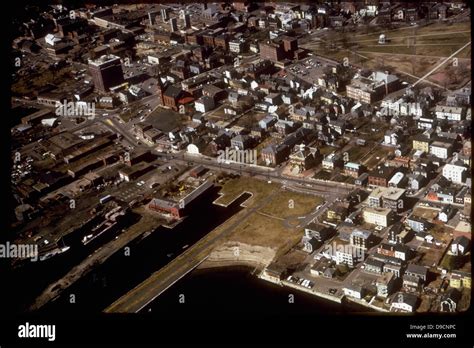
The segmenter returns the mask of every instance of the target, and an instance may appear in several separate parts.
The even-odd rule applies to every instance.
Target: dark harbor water
[[[199,269],[194,271],[174,285],[141,312],[150,318],[189,319],[205,319],[253,320],[268,319],[275,320],[292,318],[296,319],[310,316],[315,314],[368,312],[369,310],[354,304],[345,303],[341,304],[322,299],[303,292],[277,285],[258,278],[251,268],[244,267],[227,267],[223,268]],[[290,294],[294,296],[294,303],[289,302]]]
[[[142,311],[142,315],[158,319],[174,318],[203,319],[227,318],[232,319],[265,318],[282,318],[331,312],[335,313],[361,310],[353,305],[338,304],[258,279],[252,269],[232,267],[193,271],[174,285]],[[60,297],[42,308],[38,314],[61,317],[86,317],[100,313],[111,303],[143,281],[209,232],[241,209],[240,204],[248,197],[242,196],[227,208],[211,204],[217,197],[217,191],[212,194],[193,211],[193,215],[173,229],[160,227],[145,238],[138,238],[129,244],[130,250],[129,256],[120,250],[64,291]],[[60,278],[70,269],[91,253],[91,246],[85,247],[75,241],[68,252],[45,261],[32,264],[10,274],[9,281],[15,284],[14,291],[9,295],[15,299],[8,303],[10,310],[17,313],[25,310],[47,285]],[[288,302],[288,294],[294,294],[295,298],[294,304]]]
[[[59,298],[43,307],[39,313],[61,315],[99,313],[111,303],[143,281],[211,231],[243,208],[239,205],[250,197],[244,194],[227,207],[211,204],[218,196],[218,188],[214,187],[203,199],[199,200],[193,208],[193,213],[172,229],[160,227],[145,238],[139,237],[127,245],[130,251],[127,255],[123,249],[118,251],[101,264],[94,267],[93,271],[84,276],[63,292]],[[31,263],[9,275],[9,281],[15,282],[20,290],[15,295],[15,304],[9,303],[13,312],[22,312],[46,286],[62,277],[66,272],[86,258],[98,245],[93,242],[84,247],[80,242],[81,235],[73,238],[65,244],[71,245],[70,251],[42,262]],[[111,235],[108,239],[112,239],[115,235]],[[72,294],[75,299],[71,303]]]

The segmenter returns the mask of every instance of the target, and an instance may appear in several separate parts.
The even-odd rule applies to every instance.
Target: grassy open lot
[[[314,175],[315,180],[316,179],[325,180],[329,180],[331,178],[332,174],[332,172],[329,172],[325,170],[322,170],[320,171]]]
[[[226,120],[230,118],[230,115],[225,114],[224,109],[226,104],[222,104],[218,106],[213,110],[211,111],[206,114],[209,119],[218,120],[216,121],[222,120]]]
[[[341,42],[347,40],[348,44],[356,43],[360,45],[365,45],[378,44],[379,35],[383,33],[386,34],[387,44],[398,44],[402,43],[406,44],[408,39],[413,38],[416,34],[416,43],[438,43],[449,42],[449,37],[460,40],[465,39],[469,39],[470,33],[470,22],[463,22],[450,25],[440,23],[432,24],[420,27],[400,28],[397,30],[386,30],[382,29],[376,32],[372,31],[370,34],[364,35],[355,35],[351,33],[344,34],[340,34],[337,42]]]
[[[303,230],[295,230],[286,228],[281,220],[272,218],[255,213],[246,220],[242,222],[231,235],[230,240],[243,243],[262,246],[279,249],[285,249],[297,244],[303,235]]]
[[[347,182],[350,177],[340,173],[338,174],[336,174],[332,179],[332,181],[341,182]]]
[[[391,71],[400,73],[405,81],[412,83],[418,80],[418,78],[425,75],[429,71],[444,60],[444,58],[418,55],[416,56],[408,56],[389,53],[391,54],[372,53],[364,52],[363,55],[368,57],[370,60],[364,60],[364,67],[371,69],[380,69],[382,66]],[[457,66],[453,66],[454,60],[447,62],[428,78],[427,80],[444,87],[446,83],[446,88],[456,88],[467,83],[470,78],[471,62],[467,59],[460,59]],[[456,57],[463,58],[470,57],[470,45],[456,55]],[[410,75],[417,76],[416,78]]]
[[[375,148],[375,150],[368,156],[364,156],[362,163],[363,164],[370,170],[377,166],[380,162],[381,164],[387,156],[395,150],[389,148],[385,148],[381,146],[379,146]]]
[[[370,69],[383,69],[402,74],[403,79],[412,83],[432,69],[437,64],[470,41],[470,22],[463,22],[453,24],[437,23],[415,27],[405,27],[391,30],[382,28],[374,29],[369,33],[366,28],[358,29],[354,32],[346,33],[328,32],[323,40],[327,42],[315,43],[311,43],[311,48],[319,54],[339,61],[346,57],[354,64]],[[470,61],[471,53],[471,46],[468,46],[456,54],[456,58],[461,58],[457,67],[453,68],[452,63],[448,62],[427,80],[451,89],[464,85],[469,80],[471,67]],[[381,33],[386,34],[388,40],[385,45],[378,45],[378,38]],[[335,49],[328,48],[328,42],[335,43]],[[411,78],[410,74],[416,76]]]
[[[329,154],[333,152],[334,152],[335,148],[331,146],[321,146],[320,148],[319,146],[320,153],[324,156]]]
[[[273,200],[261,209],[259,210],[266,214],[281,218],[287,218],[295,215],[302,216],[308,214],[315,209],[315,207],[323,202],[323,199],[320,197],[293,192],[287,191],[282,191],[278,196],[278,198]],[[294,201],[293,202],[293,208],[290,208],[290,200]]]
[[[273,248],[278,252],[276,253],[285,252],[299,242],[303,233],[302,229],[298,230],[286,227],[282,219],[295,215],[304,215],[312,211],[316,206],[322,202],[322,198],[314,196],[291,192],[282,191],[274,196],[259,209],[259,212],[254,212],[244,220],[241,218],[247,213],[249,208],[254,207],[260,203],[272,193],[280,189],[280,185],[245,177],[232,179],[225,183],[220,191],[225,194],[217,202],[227,204],[245,191],[253,193],[253,197],[246,202],[247,208],[238,213],[222,225],[217,229],[224,229],[236,223],[240,222],[226,240],[230,241]],[[294,201],[294,208],[290,210],[289,205],[290,198]]]
[[[125,122],[129,122],[132,118],[137,117],[139,109],[138,105],[133,105],[135,106],[131,106],[129,110],[120,114],[120,118]]]
[[[245,202],[245,206],[251,207],[256,204],[269,195],[274,191],[280,188],[280,185],[274,183],[268,184],[267,182],[251,178],[245,177],[238,177],[240,178],[231,179],[224,184],[220,192],[224,195],[216,201],[217,203],[226,205],[233,201],[237,197],[244,192],[249,192],[253,195],[250,199]]]
[[[317,196],[307,195],[300,193],[288,191],[281,191],[277,197],[269,202],[259,210],[263,213],[280,218],[286,218],[295,215],[304,215],[310,213],[318,205],[322,203],[323,199]],[[268,184],[268,182],[246,177],[238,177],[240,178],[231,179],[225,183],[220,192],[224,195],[216,202],[225,205],[232,201],[237,197],[244,192],[249,192],[253,196],[244,204],[248,207],[252,207],[258,203],[276,190],[280,189],[280,185],[274,183]],[[291,199],[293,202],[293,208],[289,208]]]
[[[370,151],[370,147],[366,146],[365,147],[356,145],[354,145],[347,151],[348,155],[348,160],[351,162],[355,162],[359,161],[362,157]]]
[[[382,45],[377,44],[377,40],[358,42],[357,50],[367,52],[379,52],[403,54],[413,54],[431,56],[437,56],[444,57],[448,56],[467,43],[471,39],[464,33],[455,33],[453,34],[449,32],[435,35],[425,36],[417,34],[415,43],[415,38],[412,34],[407,36],[402,36],[390,38],[390,41]]]
[[[168,132],[178,127],[182,124],[182,115],[175,111],[168,109],[164,109],[159,107],[151,113],[146,119],[147,122],[152,124],[156,128],[164,132]]]
[[[45,70],[32,72],[25,76],[22,76],[19,80],[12,84],[11,89],[12,93],[21,95],[30,93],[35,91],[49,84],[54,85],[59,85],[68,79],[71,71],[71,67],[65,67],[57,71]]]
[[[451,233],[452,235],[453,230],[443,223],[439,223],[432,226],[434,227],[430,229],[430,234],[432,234],[435,239],[445,242],[447,244],[450,240],[452,238]]]
[[[462,296],[457,306],[457,311],[460,312],[466,311],[469,309],[471,301],[471,289],[467,288],[463,288],[462,291]]]
[[[428,247],[430,248],[422,248],[418,249],[418,253],[422,255],[421,260],[417,263],[420,265],[428,267],[432,267],[438,265],[441,260],[442,257],[444,252],[444,248],[432,247]]]
[[[380,34],[386,34],[387,38],[393,40],[403,38],[410,35],[413,35],[414,31],[414,27],[408,26],[392,29],[378,27],[380,28],[366,28],[368,27],[355,28],[355,32],[346,33],[347,39],[353,42],[371,42],[369,41],[377,42]],[[415,28],[417,36],[439,34],[444,35],[448,32],[453,32],[470,31],[470,22],[461,22],[450,24],[440,23],[434,23]],[[336,40],[342,41],[342,35]],[[464,33],[464,35],[469,36],[469,33]]]
[[[458,256],[447,254],[446,253],[441,262],[440,266],[449,270],[461,269],[467,265],[469,266],[468,270],[467,270],[469,273],[470,269],[469,257],[468,255],[462,256]]]
[[[300,250],[294,249],[292,249],[287,253],[278,258],[278,263],[286,268],[294,269],[301,268],[301,266],[305,264],[304,263],[308,255],[304,252]]]
[[[389,128],[390,130],[390,125],[387,123],[378,121],[376,122],[371,122],[364,125],[358,130],[361,135],[360,137],[366,140],[367,141],[382,141],[385,133]]]
[[[239,118],[236,123],[237,126],[245,127],[246,128],[250,128],[266,116],[266,114],[264,113],[260,113],[254,112],[252,111],[245,114],[240,117]]]
[[[438,214],[439,210],[440,209],[429,209],[420,207],[416,207],[413,212],[415,216],[421,217],[426,219],[429,221],[430,221],[436,218]]]

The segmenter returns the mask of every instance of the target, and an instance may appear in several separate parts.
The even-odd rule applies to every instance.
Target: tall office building
[[[148,12],[149,25],[152,26],[156,23],[155,22],[156,13]]]
[[[166,9],[161,9],[161,13],[162,21],[165,22],[168,20],[168,10]]]
[[[120,59],[119,57],[112,55],[104,55],[99,58],[94,60],[89,60],[89,70],[96,90],[102,92],[108,92],[110,88],[118,85],[124,82],[124,76]]]
[[[190,28],[191,25],[190,16],[189,14],[185,14],[184,17],[184,25],[186,29]]]
[[[176,32],[178,30],[177,23],[177,19],[178,18],[174,17],[172,18],[171,18],[169,22],[170,24],[170,31],[172,32]]]

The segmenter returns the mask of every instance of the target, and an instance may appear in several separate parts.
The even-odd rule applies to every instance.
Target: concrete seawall
[[[285,280],[278,280],[267,275],[264,270],[272,261],[275,256],[275,251],[270,248],[245,244],[237,242],[227,242],[212,251],[208,258],[197,267],[197,269],[203,269],[238,266],[247,266],[259,271],[258,276],[259,278],[274,284],[294,289],[298,291],[304,292],[317,297],[341,304],[346,301],[380,312],[388,313],[388,310],[375,306],[366,302],[348,297],[344,295],[334,295],[313,289],[309,289]]]
[[[272,248],[249,245],[244,243],[234,242],[226,242],[212,251],[206,260],[198,267],[199,269],[219,267],[238,266],[247,266],[254,267],[261,270],[270,264],[275,256],[275,252]]]

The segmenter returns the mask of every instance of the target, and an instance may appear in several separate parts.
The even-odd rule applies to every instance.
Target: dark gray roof
[[[470,241],[467,237],[463,236],[458,236],[453,242],[453,244],[457,244],[461,245],[465,248],[469,247]]]
[[[368,265],[379,268],[383,268],[384,264],[384,262],[374,259],[371,257],[369,257],[365,262],[366,265]]]
[[[182,89],[178,87],[174,86],[169,86],[166,90],[164,94],[166,96],[174,98],[180,97],[179,96],[182,91]]]
[[[409,282],[416,283],[419,285],[421,281],[419,277],[409,275],[405,274],[403,277],[403,281],[405,282],[405,281]]]
[[[406,271],[412,273],[426,276],[428,272],[428,269],[424,266],[413,264],[409,264]]]

